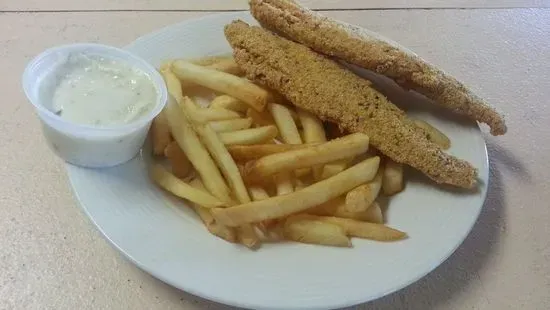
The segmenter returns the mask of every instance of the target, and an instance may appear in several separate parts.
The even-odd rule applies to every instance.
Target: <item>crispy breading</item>
[[[252,27],[241,21],[236,21],[225,27],[225,35],[234,50],[235,60],[245,72],[248,78],[277,90],[295,105],[315,114],[324,120],[337,123],[344,129],[350,132],[362,132],[368,135],[373,146],[395,161],[407,164],[421,171],[438,183],[444,183],[467,188],[473,187],[476,183],[477,170],[467,162],[445,153],[436,145],[428,140],[417,131],[413,122],[398,108],[372,87],[370,82],[357,76],[326,57],[312,51],[306,47],[275,35],[259,27]]]
[[[474,120],[488,124],[493,135],[503,135],[507,129],[503,118],[497,111],[468,89],[460,82],[419,57],[371,35],[360,28],[331,19],[301,6],[294,1],[282,0],[250,0],[251,13],[264,27],[309,47],[318,52],[335,57],[391,78],[406,89],[413,89],[456,113],[464,115]]]

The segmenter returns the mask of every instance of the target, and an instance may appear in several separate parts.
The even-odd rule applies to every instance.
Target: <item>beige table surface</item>
[[[382,33],[402,43],[459,78],[505,113],[509,126],[509,133],[501,138],[485,135],[490,154],[491,179],[487,202],[471,234],[451,258],[422,280],[394,294],[361,306],[360,309],[548,309],[550,305],[550,178],[550,10],[546,1],[389,1],[305,1],[316,8],[329,10],[326,14]],[[76,204],[61,161],[53,156],[44,143],[37,120],[21,89],[20,79],[23,68],[30,58],[49,46],[78,41],[90,41],[123,46],[141,35],[170,24],[208,14],[212,11],[244,8],[244,1],[184,1],[118,0],[76,1],[2,0],[0,4],[0,179],[0,309],[223,309],[227,307],[200,299],[165,285],[142,271],[126,260],[104,240]],[[407,7],[434,9],[395,9]],[[455,9],[467,6],[471,9]]]

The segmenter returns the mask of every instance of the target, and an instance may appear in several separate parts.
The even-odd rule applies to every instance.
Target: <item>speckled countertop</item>
[[[510,132],[501,138],[485,135],[490,155],[491,179],[487,202],[471,234],[451,258],[422,280],[396,293],[359,307],[363,309],[547,309],[550,305],[550,197],[550,108],[550,10],[546,1],[445,1],[418,0],[413,1],[332,1],[303,1],[312,7],[327,10],[327,15],[370,28],[398,41],[459,78],[506,114]],[[108,0],[88,1],[3,0],[0,4],[0,133],[0,179],[0,309],[223,309],[227,307],[198,298],[170,287],[148,275],[127,261],[103,239],[76,204],[61,161],[50,152],[43,140],[38,122],[21,89],[20,79],[23,68],[30,58],[49,46],[78,41],[90,41],[123,46],[139,36],[169,24],[209,14],[213,11],[245,8],[245,1]]]

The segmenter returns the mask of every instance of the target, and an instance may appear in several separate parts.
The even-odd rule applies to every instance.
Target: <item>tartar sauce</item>
[[[124,62],[99,56],[82,54],[76,54],[70,56],[64,68],[63,72],[59,77],[52,99],[52,111],[64,119],[76,123],[101,127],[129,123],[147,114],[155,107],[158,94],[156,87],[150,77],[139,69],[135,68]]]

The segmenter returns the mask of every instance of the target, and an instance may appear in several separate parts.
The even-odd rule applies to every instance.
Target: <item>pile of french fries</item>
[[[369,149],[369,137],[360,133],[345,135],[333,126],[327,127],[319,118],[309,112],[291,107],[277,94],[261,87],[242,77],[242,72],[231,57],[220,56],[193,60],[173,60],[165,62],[160,69],[170,94],[167,106],[153,122],[151,132],[154,153],[158,159],[150,168],[150,176],[157,185],[176,196],[185,199],[201,219],[209,232],[230,242],[239,243],[256,250],[263,242],[290,240],[305,243],[345,247],[351,247],[350,236],[380,241],[394,241],[406,238],[406,233],[384,225],[384,216],[377,199],[381,195],[394,195],[404,189],[403,166]],[[197,94],[204,94],[205,88],[213,97],[206,108],[197,103]],[[450,143],[436,134],[437,138],[446,143]]]

